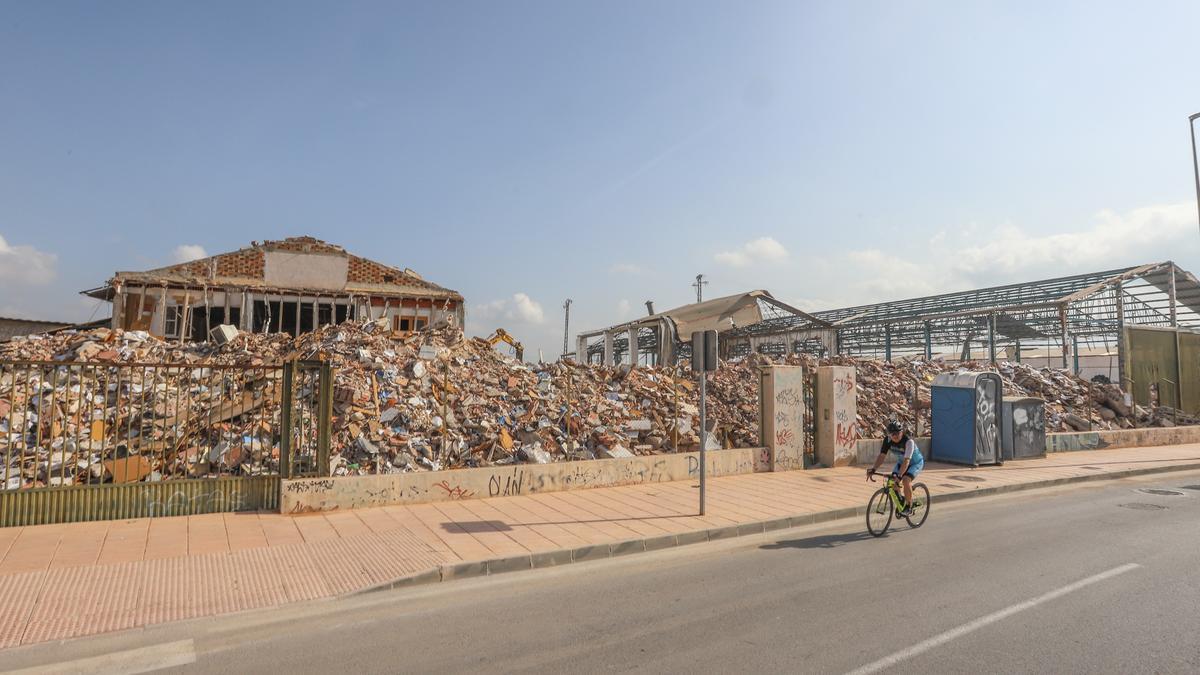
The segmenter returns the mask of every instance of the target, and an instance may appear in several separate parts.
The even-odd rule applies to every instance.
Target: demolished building
[[[305,235],[276,241],[255,242],[239,250],[143,272],[119,271],[103,286],[82,292],[86,295],[113,303],[111,328],[146,332],[156,337],[183,342],[207,340],[213,328],[225,324],[246,332],[304,334],[321,327],[351,320],[387,319],[391,331],[401,334],[414,332],[448,317],[464,321],[464,299],[459,293],[427,281],[411,269],[401,269],[353,255],[341,247]]]
[[[1104,271],[808,313],[774,299],[764,290],[694,304],[578,336],[576,359],[593,363],[670,363],[689,354],[691,330],[720,330],[722,358],[742,358],[754,353],[781,358],[803,354],[892,360],[1000,363],[1005,360],[1061,369],[1121,386],[1141,405],[1165,405],[1192,414],[1200,414],[1200,279],[1170,261]],[[636,341],[638,358],[629,359],[629,343]]]
[[[10,317],[0,317],[0,342],[6,341],[14,337],[40,333],[66,327],[72,324],[66,322],[62,322]]]
[[[611,365],[626,363],[633,365],[673,365],[680,359],[690,357],[690,337],[693,331],[715,330],[726,339],[743,327],[770,321],[788,320],[791,338],[805,347],[795,352],[822,355],[836,351],[836,331],[833,325],[777,299],[764,289],[747,292],[703,301],[656,313],[603,329],[584,332],[577,336],[575,361]],[[725,358],[754,351],[774,355],[774,351],[758,349],[758,341],[752,337],[735,340],[721,339],[721,356]],[[636,345],[631,353],[630,344]]]

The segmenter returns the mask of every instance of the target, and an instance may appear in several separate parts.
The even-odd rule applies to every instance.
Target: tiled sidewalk
[[[0,529],[0,648],[345,594],[427,571],[445,578],[471,567],[463,562],[493,560],[491,571],[566,562],[632,549],[640,550],[704,540],[735,531],[762,531],[765,522],[800,522],[863,505],[876,484],[865,483],[861,467],[720,477],[710,481],[708,515],[697,517],[694,482],[676,482],[296,516],[273,514],[229,514]],[[929,463],[922,477],[937,501],[984,490],[1139,470],[1200,466],[1200,444],[1067,453],[979,469]]]

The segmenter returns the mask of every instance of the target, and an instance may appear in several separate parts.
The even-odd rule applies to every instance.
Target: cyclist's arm
[[[875,465],[871,467],[871,471],[875,471],[882,464],[884,459],[887,459],[888,454],[880,452],[880,456],[875,457]]]
[[[880,445],[880,456],[875,457],[875,465],[870,467],[873,473],[888,457],[888,441],[885,437],[883,441]]]

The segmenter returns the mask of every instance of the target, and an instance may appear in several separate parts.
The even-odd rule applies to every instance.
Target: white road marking
[[[7,671],[12,675],[39,675],[80,674],[97,675],[111,673],[143,673],[161,669],[195,663],[196,657],[193,639],[188,639],[163,644],[111,653],[99,656],[11,671]]]
[[[1088,586],[1133,570],[1141,566],[1135,563],[1129,563],[1075,582],[1031,599],[987,615],[954,629],[950,630],[896,653],[852,671],[849,675],[865,675],[878,672],[946,643],[1013,615]]]

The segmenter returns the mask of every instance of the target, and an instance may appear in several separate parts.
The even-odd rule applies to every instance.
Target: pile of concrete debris
[[[948,372],[964,371],[979,372],[991,370],[998,372],[1003,380],[1005,397],[1033,397],[1045,400],[1047,432],[1061,432],[1134,428],[1138,426],[1170,426],[1174,416],[1163,410],[1125,404],[1125,393],[1116,385],[1093,383],[1065,371],[1045,368],[1039,369],[1022,363],[1001,362],[996,368],[985,362],[948,363],[938,360],[897,360],[892,362],[846,357],[819,360],[805,355],[788,359],[788,363],[811,367],[830,364],[852,366],[857,369],[857,401],[859,430],[864,437],[880,436],[883,424],[890,419],[899,419],[911,430],[927,435],[931,424],[931,384],[937,375]]]
[[[506,357],[481,339],[469,339],[454,325],[442,324],[411,335],[394,336],[383,321],[333,325],[298,337],[217,330],[218,340],[204,343],[165,342],[140,332],[103,329],[30,337],[1,345],[0,397],[7,403],[0,413],[6,485],[58,484],[272,473],[279,470],[283,409],[280,363],[298,360],[329,361],[333,371],[330,470],[333,476],[628,456],[698,448],[699,416],[694,375],[679,369],[580,366],[569,362],[535,366]],[[734,369],[714,375],[710,409],[710,447],[754,446],[757,439],[757,394]],[[294,456],[312,461],[316,445],[316,371],[298,373],[292,407]],[[21,361],[50,363],[44,366],[17,365]],[[141,364],[176,364],[172,367],[147,367]]]
[[[281,363],[300,360],[330,362],[334,376],[329,470],[334,476],[588,459],[693,450],[699,446],[698,387],[686,364],[676,368],[581,365],[567,362],[531,366],[503,355],[483,340],[466,338],[458,327],[444,323],[413,334],[394,335],[382,320],[329,326],[305,335],[243,333],[221,326],[210,343],[165,342],[141,332],[103,329],[28,337],[0,345],[0,453],[6,486],[278,473],[284,411]],[[1007,396],[1036,396],[1047,400],[1047,431],[1123,428],[1168,423],[1159,412],[1128,406],[1118,387],[1088,382],[1062,372],[1006,362],[999,367]],[[868,437],[891,417],[929,430],[930,384],[937,374],[960,369],[985,370],[986,363],[948,364],[938,361],[883,361],[842,357],[821,360],[799,355],[784,362],[809,367],[830,364],[856,366],[859,432]],[[710,379],[709,393],[710,448],[755,446],[758,442],[758,369],[772,360],[755,355],[723,366]],[[316,449],[316,371],[298,374],[291,409],[294,456],[311,463]],[[175,364],[171,367],[147,368],[130,364]],[[20,360],[51,365],[19,365]]]

